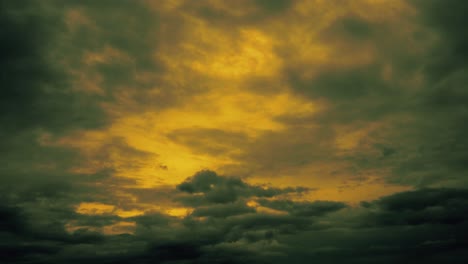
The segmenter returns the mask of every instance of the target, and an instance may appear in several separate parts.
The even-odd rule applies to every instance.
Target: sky
[[[2,263],[136,263],[234,263],[455,263],[468,263],[468,124],[468,60],[467,1],[450,0],[153,0],[78,0],[14,1],[0,0],[0,256]]]

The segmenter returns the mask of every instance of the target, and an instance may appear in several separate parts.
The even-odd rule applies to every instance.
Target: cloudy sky
[[[468,59],[467,2],[462,0],[163,0],[100,0],[0,1],[0,256],[3,263],[174,263],[468,263],[468,86]]]

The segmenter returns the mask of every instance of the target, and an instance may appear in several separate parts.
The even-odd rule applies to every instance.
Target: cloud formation
[[[457,0],[333,1],[272,0],[238,1],[62,1],[33,2],[0,0],[0,190],[0,258],[7,263],[285,263],[467,263],[468,241],[467,144],[467,61],[466,3]]]

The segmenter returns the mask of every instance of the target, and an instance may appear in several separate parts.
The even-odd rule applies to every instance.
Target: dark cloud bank
[[[5,263],[311,263],[466,263],[468,259],[468,193],[466,189],[467,157],[466,121],[468,41],[465,28],[467,4],[463,1],[411,1],[421,12],[421,23],[440,37],[439,43],[427,54],[399,61],[409,71],[421,71],[425,77],[424,88],[413,94],[397,92],[377,78],[372,66],[355,70],[326,72],[314,80],[301,79],[292,72],[286,73],[297,92],[306,96],[322,96],[334,102],[335,110],[329,113],[333,120],[368,119],[384,118],[390,110],[418,117],[409,127],[403,125],[394,139],[416,148],[408,152],[393,146],[381,147],[390,159],[394,174],[388,181],[413,184],[417,189],[388,196],[353,207],[340,202],[324,201],[294,201],[289,198],[314,190],[300,187],[278,188],[251,185],[238,178],[220,176],[210,171],[201,171],[180,184],[173,191],[175,203],[195,209],[183,219],[155,213],[125,219],[136,222],[136,234],[104,235],[84,228],[68,233],[64,228],[70,220],[82,225],[98,227],[115,223],[124,219],[111,215],[88,216],[75,213],[73,206],[79,202],[112,199],[105,191],[88,184],[108,179],[110,171],[89,175],[74,174],[66,171],[77,158],[74,153],[66,149],[40,146],[36,140],[39,133],[45,131],[58,135],[71,130],[104,126],[108,120],[93,95],[66,92],[72,77],[57,65],[51,50],[55,43],[66,31],[63,18],[57,10],[24,1],[0,1],[0,49],[1,93],[0,102],[1,148],[0,262]],[[344,37],[355,36],[362,40],[376,35],[376,30],[361,21],[349,19],[336,27],[347,32]],[[138,58],[148,43],[131,42],[111,34],[108,38]],[[288,1],[257,1],[266,8],[265,14],[276,14],[289,6]],[[52,162],[56,165],[53,170],[43,171],[38,167]],[[349,98],[361,103],[362,108],[349,108]],[[104,67],[101,72],[129,72],[124,68],[110,69]],[[158,68],[141,58],[139,67]],[[84,37],[83,46],[92,46],[92,36]],[[371,168],[374,163],[365,159],[355,161]],[[339,88],[350,83],[356,87],[345,92]],[[447,181],[458,188],[439,187]],[[257,209],[247,205],[250,200],[257,202]],[[130,76],[119,75],[124,81],[132,81]],[[404,56],[404,52],[396,49],[393,54]],[[129,3],[126,11],[136,12]],[[383,88],[370,92],[369,86]],[[147,34],[133,30],[132,34]],[[285,117],[285,122],[295,121]],[[312,91],[307,87],[319,87]]]
[[[295,202],[284,197],[291,194],[300,194],[308,190],[300,188],[272,188],[250,185],[237,178],[220,176],[211,171],[201,171],[177,186],[176,195],[180,204],[193,206],[194,211],[182,218],[156,213],[126,218],[137,223],[135,234],[105,235],[82,228],[71,233],[65,232],[65,220],[74,220],[83,225],[94,226],[108,225],[123,219],[110,215],[80,215],[69,209],[55,207],[51,210],[36,211],[26,206],[1,206],[0,211],[0,252],[4,261],[11,263],[236,263],[282,263],[286,261],[294,263],[306,263],[313,260],[322,263],[393,263],[397,261],[409,263],[465,263],[467,256],[468,236],[468,191],[464,189],[439,188],[435,189],[423,189],[399,193],[368,202],[363,202],[357,207],[350,207],[343,203],[327,201]],[[277,213],[266,212],[246,205],[247,201],[253,201],[263,208],[269,208]]]

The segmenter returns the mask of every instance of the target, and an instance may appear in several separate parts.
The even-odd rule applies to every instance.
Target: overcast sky
[[[0,263],[174,263],[468,263],[468,57],[468,1],[444,0],[131,0],[48,0],[42,1],[0,0]]]

